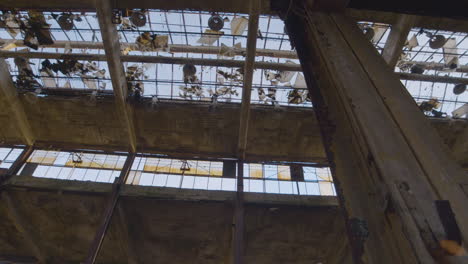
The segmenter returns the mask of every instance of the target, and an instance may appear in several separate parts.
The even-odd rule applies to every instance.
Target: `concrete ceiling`
[[[204,263],[231,263],[232,230],[234,193],[133,186],[126,186],[99,255],[96,263]],[[2,197],[8,196],[14,203],[16,218],[22,218],[13,224],[11,209],[5,199],[0,199],[0,213],[3,217],[0,223],[0,260],[8,258],[33,258],[35,254],[28,245],[28,239],[38,246],[41,255],[50,263],[77,263],[84,260],[98,226],[106,201],[106,194],[110,189],[110,184],[29,178],[23,181],[19,180],[7,187]],[[329,261],[337,243],[345,236],[343,223],[334,197],[312,197],[306,198],[267,194],[246,194],[247,203],[245,209],[246,240],[245,245],[246,263],[268,264],[273,263],[334,263]],[[27,225],[26,231],[22,231],[17,222]],[[272,198],[279,200],[285,198],[282,203],[276,202]]]

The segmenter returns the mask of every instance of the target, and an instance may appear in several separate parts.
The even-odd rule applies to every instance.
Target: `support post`
[[[244,211],[243,176],[243,164],[245,157],[248,134],[248,125],[250,118],[250,106],[253,77],[255,59],[257,38],[259,21],[259,14],[261,6],[261,2],[257,0],[253,0],[250,4],[250,8],[248,28],[247,44],[247,48],[246,58],[243,70],[244,74],[243,82],[242,99],[240,113],[240,120],[238,136],[238,165],[237,188],[235,200],[234,217],[234,234],[233,236],[234,264],[244,264]]]
[[[260,1],[254,0],[251,3],[251,10],[249,16],[246,59],[243,70],[244,74],[243,80],[242,99],[240,113],[240,120],[238,140],[238,156],[241,160],[245,160],[245,154],[247,142],[248,126],[250,115],[250,105],[254,66],[256,50],[257,36],[259,20]]]
[[[103,214],[103,218],[98,230],[97,231],[91,246],[88,252],[88,255],[85,264],[94,264],[98,255],[108,229],[110,225],[111,221],[113,215],[119,199],[122,186],[125,184],[132,166],[133,162],[135,158],[135,153],[130,153],[126,160],[119,176],[114,183],[107,205]]]
[[[5,105],[13,117],[16,126],[21,137],[24,144],[31,146],[34,142],[34,137],[25,112],[22,104],[18,97],[17,89],[15,85],[12,80],[9,70],[8,65],[5,60],[6,59],[0,58],[0,102],[3,102],[2,105]]]
[[[400,15],[398,19],[397,23],[393,24],[389,35],[386,42],[383,50],[382,55],[384,59],[391,68],[394,69],[401,55],[404,46],[406,42],[411,29],[413,27],[415,18],[410,15]]]
[[[442,142],[394,73],[357,27],[355,22],[340,14],[313,13],[297,1],[291,12],[284,11],[288,32],[297,49],[306,80],[313,102],[339,197],[347,223],[347,229],[355,263],[440,263],[451,255],[440,242],[450,239],[438,214],[435,204],[437,200],[448,200],[454,212],[463,242],[459,246],[466,245],[468,237],[468,198],[461,186],[466,183],[466,174],[446,153]]]
[[[243,172],[244,164],[242,160],[239,160],[237,164],[238,166],[237,188],[236,195],[234,220],[235,218],[234,233],[234,264],[244,264],[244,190],[243,179],[244,181]]]
[[[128,87],[126,78],[121,58],[121,52],[118,31],[117,33],[116,26],[111,22],[112,14],[111,0],[95,0],[96,10],[103,41],[103,45],[105,49],[106,59],[112,81],[113,88],[118,112],[121,117],[125,127],[128,133],[130,152],[136,152],[136,139],[135,128],[133,118],[133,109],[128,105],[126,101],[128,93]]]

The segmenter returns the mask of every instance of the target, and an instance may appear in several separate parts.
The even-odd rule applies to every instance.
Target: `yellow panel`
[[[263,178],[263,168],[261,164],[249,164],[250,172],[250,177],[253,178]]]
[[[221,177],[223,172],[222,169],[211,169],[210,173],[210,177],[211,176]]]
[[[278,179],[283,180],[291,180],[291,177],[290,170],[289,166],[278,166]]]

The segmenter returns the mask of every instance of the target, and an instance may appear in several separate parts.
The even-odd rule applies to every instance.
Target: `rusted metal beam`
[[[121,53],[120,49],[119,36],[116,27],[112,22],[112,11],[111,0],[96,0],[96,9],[104,47],[105,47],[105,55],[111,78],[117,107],[128,134],[129,141],[129,145],[131,152],[136,152],[136,136],[133,118],[133,109],[127,104],[128,86],[121,58]]]
[[[32,145],[35,139],[31,128],[22,104],[18,97],[17,89],[11,77],[9,69],[5,59],[0,59],[0,102],[4,101],[2,102],[5,108],[11,115],[15,123],[13,124],[16,126],[24,144],[28,145]]]
[[[109,197],[107,205],[103,214],[102,221],[95,235],[94,239],[90,248],[88,254],[85,264],[94,264],[98,255],[106,234],[109,227],[116,207],[119,199],[121,190],[123,185],[125,184],[132,166],[133,162],[135,158],[135,152],[128,155],[123,167],[119,176],[115,181],[113,185],[112,191]]]
[[[392,69],[395,67],[401,55],[403,48],[408,37],[410,31],[414,24],[414,17],[407,15],[401,15],[397,22],[391,26],[391,30],[383,49],[382,55],[384,59]]]

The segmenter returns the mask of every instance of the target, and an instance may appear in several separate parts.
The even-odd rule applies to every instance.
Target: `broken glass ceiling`
[[[241,66],[245,58],[248,16],[244,14],[196,12],[190,11],[131,10],[129,14],[124,15],[117,27],[124,56],[146,56],[173,58],[218,60],[220,66],[203,66],[193,63],[194,68],[187,68],[179,61],[146,63],[124,60],[124,68],[132,90],[137,90],[142,96],[165,100],[218,101],[240,103],[242,88],[242,67],[234,67],[220,63],[226,61],[238,62]],[[41,45],[36,49],[12,41],[25,39],[28,31],[21,28],[21,20],[27,26],[31,17],[27,11],[15,13],[4,13],[0,34],[2,51],[19,51],[42,54],[49,53],[83,54],[94,55],[88,60],[77,60],[75,70],[60,70],[64,63],[50,58],[46,64],[56,66],[43,69],[45,59],[31,57],[28,62],[37,82],[29,86],[25,85],[25,80],[20,80],[21,89],[39,93],[43,90],[52,89],[75,89],[94,90],[100,93],[113,90],[102,46],[101,34],[95,12],[84,13],[74,12],[63,13],[57,12],[43,12],[44,25],[50,32],[51,45]],[[424,75],[463,77],[467,74],[461,69],[468,63],[466,53],[468,46],[465,33],[443,32],[429,30],[413,29],[409,36],[410,41],[404,50],[404,56],[396,68],[396,72],[411,72],[411,62],[430,62],[445,65],[448,52],[457,58],[459,67],[455,69],[444,67],[424,70]],[[255,69],[253,83],[252,103],[311,107],[302,73],[277,70]],[[257,44],[257,62],[277,64],[299,64],[295,51],[291,51],[291,46],[282,21],[275,16],[260,16]],[[454,94],[453,89],[456,84],[404,80],[403,82],[418,104],[432,100],[437,100],[436,112],[451,114],[451,112],[468,102],[468,93]],[[373,35],[369,38],[378,50],[382,52],[390,30],[389,25],[373,23],[359,22],[362,28],[371,28]],[[431,34],[444,36],[447,41],[455,38],[455,48],[447,52],[443,47],[436,49],[429,48],[429,38]],[[16,82],[21,72],[13,58],[8,59],[13,78]],[[209,21],[217,23],[214,30],[209,25]],[[431,110],[426,114],[435,115]]]

